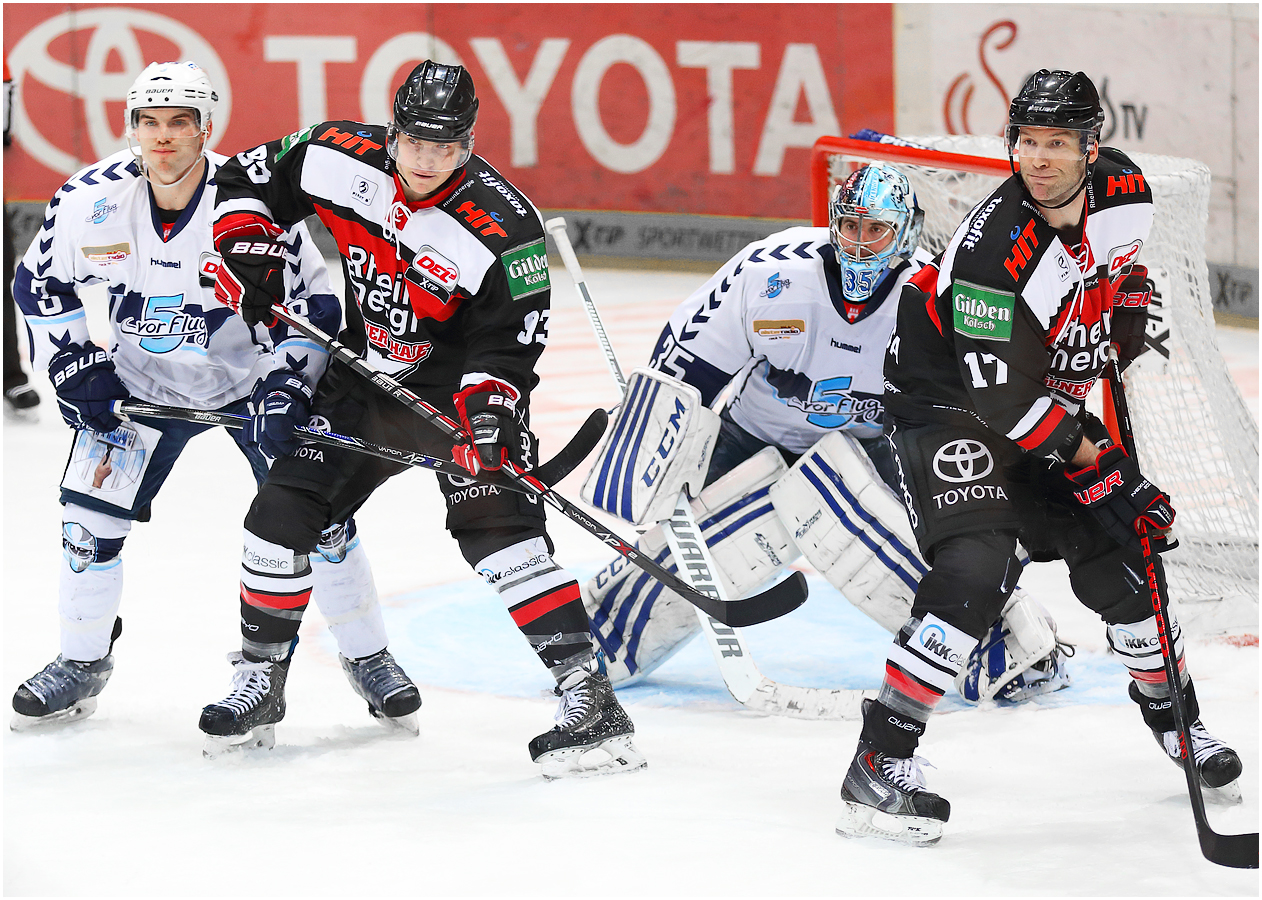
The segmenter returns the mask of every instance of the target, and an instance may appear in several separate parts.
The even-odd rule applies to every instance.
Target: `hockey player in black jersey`
[[[1106,363],[1108,344],[1117,343],[1126,363],[1140,353],[1151,285],[1136,258],[1149,234],[1154,208],[1142,171],[1122,152],[1097,144],[1103,116],[1095,87],[1084,73],[1041,70],[1031,76],[1011,104],[1007,137],[1014,174],[974,208],[958,228],[937,266],[926,266],[905,290],[886,360],[885,431],[892,442],[917,541],[932,570],[919,583],[911,615],[890,648],[879,698],[867,705],[859,745],[842,787],[843,811],[836,830],[845,836],[872,835],[920,844],[938,841],[950,811],[948,801],[926,790],[915,752],[931,712],[1017,583],[1017,539],[1037,562],[1064,558],[1076,597],[1106,622],[1108,643],[1133,676],[1129,692],[1163,749],[1179,764],[1180,749],[1137,530],[1150,528],[1156,548],[1166,552],[1175,512],[1171,499],[1143,477],[1135,463],[1082,404]],[[1205,785],[1231,792],[1242,767],[1236,753],[1205,731],[1183,659],[1183,641],[1172,615],[1173,647],[1193,723],[1193,758]]]
[[[221,171],[215,238],[225,262],[219,277],[220,295],[248,322],[270,320],[280,271],[268,249],[278,230],[315,213],[336,239],[346,283],[344,344],[463,425],[473,440],[453,454],[471,474],[499,469],[507,460],[528,469],[535,463],[536,445],[528,424],[529,395],[538,382],[535,365],[546,341],[550,291],[542,221],[532,203],[473,150],[478,103],[472,78],[462,67],[425,62],[414,69],[397,91],[389,127],[344,121],[324,122],[238,155]],[[441,475],[448,527],[469,564],[499,593],[518,627],[557,680],[560,725],[530,742],[529,751],[548,777],[634,769],[645,763],[632,744],[633,726],[612,692],[593,647],[577,581],[554,562],[538,498]],[[246,516],[241,599],[245,673],[225,701],[206,707],[200,727],[214,737],[239,742],[255,728],[270,730],[284,715],[283,681],[311,587],[308,559],[321,529],[348,516],[404,465],[323,447],[277,460]],[[453,455],[452,443],[413,412],[348,368],[335,364],[319,384],[310,410],[335,431],[436,455]],[[435,549],[416,547],[418,563]]]

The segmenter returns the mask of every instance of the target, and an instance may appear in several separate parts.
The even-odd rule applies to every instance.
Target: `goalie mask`
[[[400,141],[412,141],[425,156],[425,168],[434,172],[454,171],[464,165],[471,156],[474,144],[473,130],[479,106],[472,77],[462,66],[443,65],[427,60],[415,68],[396,92],[393,109],[393,120],[387,129],[387,153],[397,162]]]
[[[924,214],[906,177],[889,165],[868,165],[856,170],[842,183],[833,188],[829,205],[830,237],[841,267],[843,292],[847,301],[859,304],[868,299],[896,257],[909,258],[916,249],[923,224]],[[880,225],[879,234],[873,234],[873,223]]]

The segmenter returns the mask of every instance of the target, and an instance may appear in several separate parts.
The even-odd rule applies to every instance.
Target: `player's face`
[[[141,154],[151,179],[160,184],[173,184],[181,178],[200,157],[204,140],[195,110],[183,108],[153,108],[138,110],[133,131],[141,149]],[[207,138],[210,132],[210,123],[207,123]]]
[[[1094,161],[1098,152],[1093,143],[1088,156],[1083,156],[1079,131],[1041,127],[1022,127],[1019,131],[1016,150],[1020,163],[1020,176],[1030,194],[1037,202],[1053,204],[1065,199],[1077,189],[1082,181],[1088,161]]]
[[[430,197],[443,187],[455,169],[459,168],[468,152],[458,142],[440,143],[426,141],[401,132],[397,136],[396,166],[404,182],[405,193],[412,202]]]
[[[842,251],[853,259],[872,258],[887,249],[894,239],[894,232],[891,226],[886,223],[861,217],[843,216],[839,222],[837,231]]]

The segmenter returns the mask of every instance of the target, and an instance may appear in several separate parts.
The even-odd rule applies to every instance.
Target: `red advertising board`
[[[892,11],[889,5],[823,4],[212,4],[113,5],[5,4],[4,50],[15,80],[14,144],[5,154],[5,189],[8,200],[45,200],[72,171],[121,147],[126,89],[148,61],[190,58],[206,69],[221,98],[215,117],[214,149],[228,154],[327,118],[385,122],[394,88],[415,64],[427,57],[467,65],[476,80],[480,101],[476,149],[544,208],[672,212],[807,219],[809,147],[818,135],[893,129]]]

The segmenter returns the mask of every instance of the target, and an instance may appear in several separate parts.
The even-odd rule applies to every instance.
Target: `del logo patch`
[[[956,333],[970,337],[1001,341],[1009,341],[1011,337],[1015,298],[1013,293],[994,290],[962,281],[955,281],[952,286],[953,323]]]
[[[548,263],[544,239],[540,239],[504,253],[501,258],[507,275],[510,292],[514,300],[524,298],[548,289],[550,285]]]

